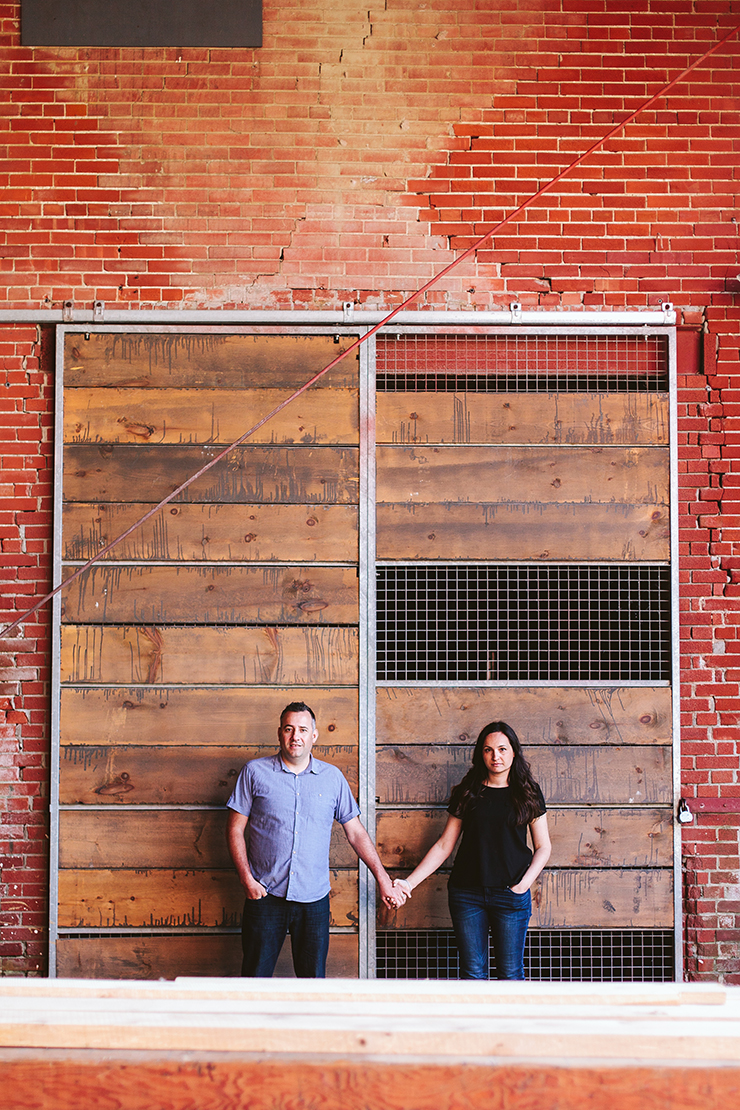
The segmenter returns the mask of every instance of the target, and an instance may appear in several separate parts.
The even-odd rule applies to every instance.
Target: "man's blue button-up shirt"
[[[311,756],[308,767],[298,775],[286,770],[279,755],[253,760],[243,767],[227,806],[248,817],[247,848],[250,868],[255,878],[270,894],[300,902],[318,901],[330,892],[329,849],[333,820],[344,824],[359,814],[359,808],[342,773],[336,768]]]

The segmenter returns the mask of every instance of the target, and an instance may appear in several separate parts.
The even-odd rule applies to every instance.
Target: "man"
[[[311,755],[318,736],[314,712],[303,702],[292,702],[282,712],[278,731],[279,755],[248,762],[241,771],[229,802],[227,837],[229,850],[246,895],[242,931],[243,960],[242,976],[271,977],[286,935],[290,931],[296,976],[304,978],[324,977],[329,941],[329,844],[334,819],[341,823],[350,845],[374,875],[387,906],[403,905],[404,893],[394,888],[370,838],[359,819],[359,808],[341,771]],[[249,848],[244,837],[249,826]]]

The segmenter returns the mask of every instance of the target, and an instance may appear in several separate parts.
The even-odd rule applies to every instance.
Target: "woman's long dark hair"
[[[456,815],[462,817],[468,805],[480,796],[489,773],[483,759],[483,749],[487,738],[493,733],[502,733],[507,737],[515,754],[509,773],[508,784],[512,789],[511,799],[514,811],[514,824],[525,826],[542,814],[536,783],[532,775],[530,766],[523,754],[521,743],[514,729],[505,722],[495,721],[486,725],[479,734],[474,750],[471,768],[460,783],[452,791],[450,806]]]

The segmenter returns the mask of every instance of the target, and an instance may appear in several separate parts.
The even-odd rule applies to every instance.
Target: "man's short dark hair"
[[[285,715],[289,713],[295,713],[306,712],[311,716],[313,723],[315,729],[316,725],[316,717],[313,711],[309,705],[302,701],[296,701],[289,704],[284,708],[280,716],[280,723],[282,724]]]

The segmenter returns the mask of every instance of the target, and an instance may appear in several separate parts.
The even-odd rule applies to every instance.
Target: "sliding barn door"
[[[553,859],[534,889],[534,914],[526,959],[531,978],[661,979],[673,977],[673,827],[668,332],[547,333],[508,328],[508,334],[392,334],[377,342],[377,726],[376,781],[378,842],[385,860],[401,875],[408,873],[441,832],[451,788],[465,775],[477,733],[491,720],[507,720],[518,733],[549,805]],[[449,865],[422,885],[402,910],[378,916],[377,974],[383,976],[456,976],[458,965],[445,898]]]
[[[54,800],[56,905],[51,922],[59,975],[126,977],[239,974],[239,928],[243,896],[225,848],[225,804],[245,760],[275,752],[279,712],[289,700],[306,700],[317,712],[321,736],[317,755],[339,766],[358,791],[358,361],[355,353],[134,532],[64,592],[60,611],[58,797]],[[354,339],[324,335],[135,333],[112,329],[89,333],[66,330],[63,359],[62,568],[66,577],[327,364]],[[331,974],[358,975],[358,861],[340,831],[333,841]]]
[[[275,750],[278,715],[287,701],[305,699],[319,715],[320,754],[348,777],[388,869],[406,875],[442,830],[450,790],[466,773],[476,735],[489,720],[504,719],[518,731],[548,803],[554,855],[536,887],[527,961],[531,978],[667,979],[674,970],[673,686],[669,396],[670,328],[453,328],[446,324],[425,329],[391,326],[346,359],[138,528],[67,589],[57,607],[51,936],[60,975],[127,977],[239,974],[242,894],[226,851],[224,806],[242,763]],[[67,577],[348,347],[355,337],[302,328],[159,330],[66,326],[59,361],[58,574]],[[447,864],[397,913],[378,909],[340,829],[333,845],[331,974],[455,977],[457,960],[446,903]],[[279,972],[291,971],[288,945]]]

